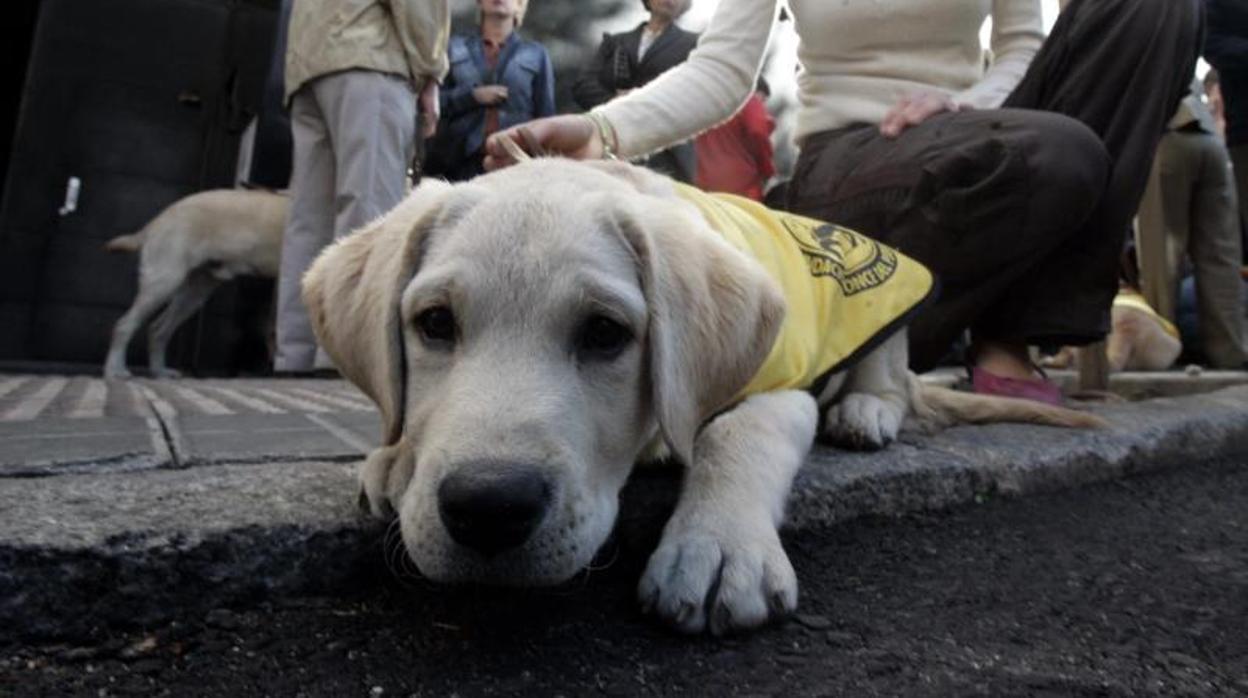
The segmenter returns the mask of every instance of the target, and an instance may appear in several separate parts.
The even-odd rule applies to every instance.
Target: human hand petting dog
[[[535,149],[573,159],[601,159],[605,151],[599,132],[592,121],[583,115],[563,115],[539,119],[492,134],[486,141],[484,166],[487,171],[498,170],[516,163],[504,141],[509,140],[513,143],[523,144],[532,156],[540,155]],[[529,133],[529,137],[521,136],[521,128]]]

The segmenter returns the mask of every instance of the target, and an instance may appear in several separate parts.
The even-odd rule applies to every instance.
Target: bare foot
[[[980,340],[975,342],[972,349],[976,367],[989,372],[999,377],[1029,380],[1039,377],[1035,371],[1026,345],[1001,342],[990,340]]]

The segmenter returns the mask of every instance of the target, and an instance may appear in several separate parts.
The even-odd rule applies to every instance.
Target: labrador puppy
[[[287,196],[266,190],[211,190],[190,195],[170,205],[138,232],[113,238],[104,247],[113,252],[139,252],[139,290],[131,306],[115,324],[104,370],[105,377],[122,378],[130,375],[126,365],[126,349],[135,331],[158,309],[165,308],[149,329],[149,368],[154,377],[176,377],[178,372],[167,367],[165,357],[167,345],[176,328],[197,311],[220,283],[238,276],[249,275],[273,278],[278,274],[282,234],[289,206]]]
[[[550,585],[565,581],[587,566],[614,526],[621,488],[648,445],[660,439],[686,467],[681,496],[638,587],[643,607],[684,632],[720,632],[756,626],[797,606],[797,580],[778,533],[791,483],[818,431],[840,443],[876,449],[893,440],[907,415],[930,422],[1019,420],[1071,426],[1094,426],[1094,415],[1019,401],[927,389],[907,371],[905,331],[881,332],[874,346],[820,379],[814,393],[801,384],[747,391],[785,332],[786,308],[797,305],[761,264],[725,240],[680,184],[628,164],[542,158],[455,185],[428,180],[388,215],[325,250],[304,278],[304,299],[319,338],[339,369],[379,405],[384,443],[363,462],[361,503],[377,516],[397,515],[406,551],[424,575],[440,582],[472,581],[508,585]],[[820,259],[865,259],[862,249],[838,239]],[[838,326],[821,327],[816,338],[837,340]]]
[[[1106,339],[1105,348],[1110,372],[1135,371],[1163,371],[1170,368],[1182,352],[1183,347],[1177,328],[1153,309],[1138,291],[1123,288],[1114,300],[1111,310],[1111,330]],[[1051,368],[1068,368],[1077,365],[1080,349],[1076,347],[1063,347],[1058,353],[1044,360],[1044,366]]]

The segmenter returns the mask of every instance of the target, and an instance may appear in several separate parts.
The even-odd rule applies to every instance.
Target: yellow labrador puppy
[[[127,378],[126,349],[135,331],[156,311],[165,308],[150,327],[148,357],[151,374],[156,377],[176,377],[178,372],[167,367],[165,357],[167,345],[175,330],[204,304],[218,285],[236,276],[249,275],[273,278],[278,274],[282,234],[289,205],[288,196],[265,190],[210,190],[184,197],[163,210],[139,232],[114,238],[104,245],[111,252],[139,252],[139,290],[131,306],[115,324],[103,372],[106,378]]]
[[[831,439],[859,446],[881,447],[894,438],[907,415],[943,422],[1019,420],[1065,425],[1093,426],[1095,416],[1019,401],[925,389],[907,370],[905,334],[888,318],[878,318],[859,347],[841,347],[839,364],[826,376],[775,348],[791,340],[792,308],[810,309],[789,288],[710,225],[722,202],[642,169],[619,163],[540,159],[456,185],[427,181],[388,215],[326,250],[304,278],[304,298],[318,335],[342,372],[377,402],[384,421],[384,443],[362,464],[362,502],[379,517],[397,512],[406,549],[423,574],[434,580],[536,585],[561,583],[586,567],[615,524],[620,489],[649,443],[660,438],[688,468],[678,505],[639,585],[643,606],[685,632],[722,631],[755,626],[796,608],[797,581],[778,534],[790,485],[820,427]],[[889,254],[871,256],[872,242],[853,237],[807,237],[790,251],[824,281],[854,290],[888,273]],[[782,354],[801,375],[747,390]],[[915,281],[897,319],[922,300],[931,275],[907,261]],[[828,325],[805,337],[834,344],[846,329]],[[846,264],[874,273],[836,278]],[[806,375],[821,379],[811,392]]]

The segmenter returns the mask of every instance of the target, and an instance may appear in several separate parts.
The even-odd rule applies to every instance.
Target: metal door
[[[239,132],[259,101],[273,36],[276,3],[219,0],[43,0],[36,29],[0,217],[0,359],[98,365],[104,357],[112,324],[135,295],[136,257],[106,253],[101,245],[113,236],[137,230],[164,206],[196,190],[231,184]],[[171,363],[210,372],[225,370],[238,341],[236,292],[214,300],[197,321],[188,322],[171,347]],[[132,347],[131,362],[142,361],[143,348]]]

